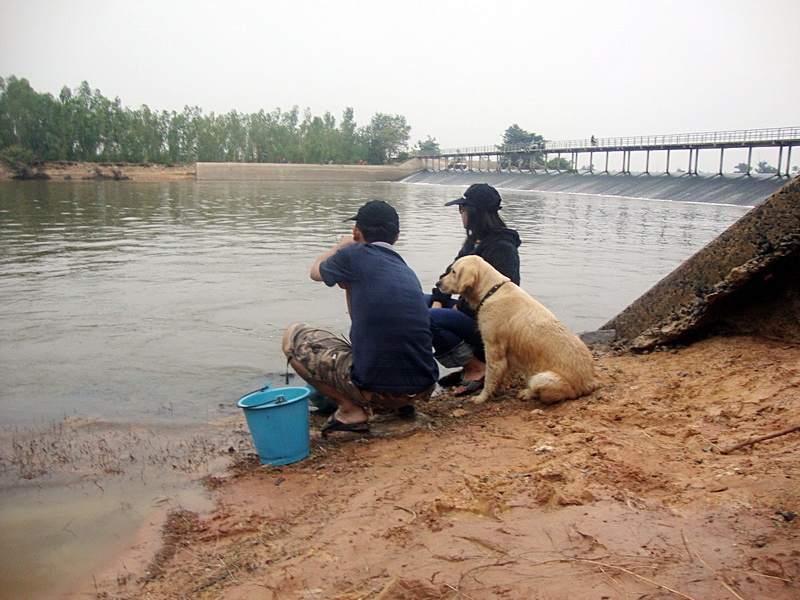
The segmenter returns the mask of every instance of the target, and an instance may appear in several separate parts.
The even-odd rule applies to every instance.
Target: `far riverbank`
[[[63,161],[44,163],[37,168],[37,173],[41,174],[41,178],[51,181],[90,181],[117,180],[150,182],[167,181],[183,181],[196,179],[196,167],[195,163],[183,165],[169,164],[165,165],[148,163],[95,163]],[[0,180],[13,180],[13,172],[0,164]]]

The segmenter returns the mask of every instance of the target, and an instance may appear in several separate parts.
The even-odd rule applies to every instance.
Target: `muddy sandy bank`
[[[735,444],[781,430],[795,423],[800,405],[800,346],[748,337],[713,337],[682,348],[640,355],[595,350],[603,385],[588,397],[547,408],[509,398],[479,407],[444,393],[420,408],[426,416],[417,427],[369,437],[318,438],[319,417],[312,425],[312,454],[307,460],[283,467],[260,467],[245,435],[228,474],[207,480],[217,505],[209,515],[177,511],[169,517],[160,551],[141,541],[93,582],[81,598],[209,598],[220,599],[309,598],[671,598],[797,598],[800,582],[800,434],[793,433],[724,453]]]

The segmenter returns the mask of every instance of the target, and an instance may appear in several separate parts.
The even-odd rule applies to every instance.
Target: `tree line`
[[[58,96],[36,92],[25,78],[0,78],[0,159],[13,168],[13,164],[55,161],[184,164],[198,162],[274,162],[358,164],[386,164],[407,157],[410,128],[404,116],[376,113],[367,125],[358,127],[352,108],[346,108],[339,123],[328,111],[321,117],[294,106],[288,111],[277,109],[247,114],[234,110],[225,114],[204,113],[198,106],[187,106],[181,111],[155,111],[144,105],[137,109],[126,108],[118,97],[111,101],[85,81],[73,90],[64,86]]]

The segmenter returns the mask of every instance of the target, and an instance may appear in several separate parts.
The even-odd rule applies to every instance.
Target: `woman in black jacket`
[[[450,368],[462,367],[461,371],[443,377],[439,383],[444,386],[457,386],[453,394],[460,396],[472,394],[482,389],[486,370],[483,346],[477,326],[475,309],[462,298],[456,300],[434,287],[429,299],[431,328],[436,359],[444,366]],[[467,255],[476,255],[481,257],[516,284],[520,285],[520,264],[518,248],[521,243],[518,233],[508,227],[498,213],[501,208],[501,198],[496,189],[487,184],[472,184],[462,197],[446,203],[446,207],[457,204],[467,236],[455,260]]]

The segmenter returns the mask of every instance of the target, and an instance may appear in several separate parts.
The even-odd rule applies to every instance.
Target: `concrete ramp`
[[[693,202],[705,202],[755,206],[781,187],[787,180],[772,176],[727,175],[723,177],[705,174],[697,176],[598,174],[538,173],[498,171],[476,172],[441,171],[437,172],[423,171],[409,177],[403,182],[461,186],[465,188],[474,183],[488,183],[499,189],[514,189],[534,192],[586,194]]]
[[[642,350],[665,344],[687,341],[693,337],[719,332],[748,334],[796,343],[800,340],[800,178],[795,178],[752,209],[717,238],[686,261],[604,326],[603,330],[616,330],[616,341],[633,349]]]

